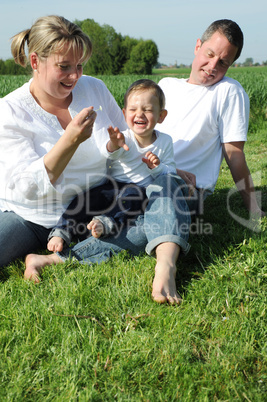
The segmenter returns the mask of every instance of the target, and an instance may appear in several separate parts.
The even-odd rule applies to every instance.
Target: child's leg
[[[47,245],[47,249],[50,251],[55,252],[59,252],[63,250],[64,242],[64,241],[61,237],[55,236],[49,240],[49,241]]]
[[[93,237],[98,238],[104,233],[104,225],[98,219],[94,218],[87,226],[88,230],[90,230]]]
[[[175,277],[176,277],[176,263],[180,252],[180,248],[177,244],[169,242],[158,244],[156,250],[156,254],[157,262],[155,268],[155,275],[153,283],[152,296],[154,300],[159,303],[163,303],[167,302],[171,304],[180,304],[182,300],[180,295],[177,293]]]
[[[89,233],[87,227],[87,223],[95,216],[106,212],[114,203],[115,193],[114,191],[117,187],[116,181],[111,180],[106,183],[94,188],[88,190],[76,196],[72,201],[65,212],[63,214],[56,228],[63,229],[66,237],[62,236],[68,246],[73,239],[78,239],[81,241],[88,237]],[[59,236],[58,232],[56,232],[51,235]]]
[[[138,215],[143,214],[146,204],[146,195],[145,188],[139,186],[133,183],[126,184],[124,183],[119,183],[120,189],[114,208],[107,212],[105,216],[113,218],[113,227],[112,231],[114,235],[116,231],[119,232],[126,223]]]

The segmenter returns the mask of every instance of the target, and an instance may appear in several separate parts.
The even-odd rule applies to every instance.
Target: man
[[[164,78],[159,83],[165,94],[168,114],[160,129],[171,135],[173,139],[176,164],[178,168],[196,174],[196,187],[204,190],[205,196],[213,192],[219,173],[221,163],[224,156],[247,209],[252,212],[262,217],[263,213],[257,203],[252,180],[246,162],[244,151],[244,144],[247,138],[247,134],[249,115],[249,99],[244,90],[238,82],[230,78],[225,77],[227,70],[240,55],[243,45],[243,34],[237,23],[226,19],[213,22],[204,33],[201,39],[197,40],[194,59],[189,79]],[[186,182],[190,184],[190,179],[183,172],[179,172]]]

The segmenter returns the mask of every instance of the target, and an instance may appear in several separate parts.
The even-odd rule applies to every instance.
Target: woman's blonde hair
[[[92,43],[89,37],[82,31],[80,27],[61,16],[49,15],[38,19],[31,28],[23,31],[12,37],[11,50],[13,56],[16,63],[24,67],[25,67],[30,59],[30,54],[35,52],[41,60],[52,54],[64,51],[67,53],[69,50],[73,50],[75,56],[79,57],[82,52],[81,63],[86,63],[90,57],[92,52]],[[27,43],[28,56],[26,55],[25,46]]]

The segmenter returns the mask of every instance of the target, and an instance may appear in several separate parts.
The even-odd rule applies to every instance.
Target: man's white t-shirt
[[[165,78],[160,81],[159,85],[165,93],[168,115],[160,126],[161,131],[172,136],[174,148],[174,157],[177,168],[191,172],[196,175],[197,187],[205,189],[212,192],[215,187],[223,157],[222,150],[222,143],[246,141],[249,116],[249,98],[241,85],[236,81],[225,76],[221,81],[214,85],[207,87],[188,83],[186,79]]]

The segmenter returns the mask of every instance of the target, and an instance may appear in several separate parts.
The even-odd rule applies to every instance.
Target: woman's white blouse
[[[121,110],[111,94],[101,80],[86,76],[82,76],[77,83],[73,91],[73,98],[68,110],[72,118],[85,107],[93,106],[95,110],[102,106],[102,110],[97,112],[97,116],[91,138],[81,144],[58,180],[53,186],[50,181],[43,160],[45,154],[50,151],[64,132],[56,116],[47,112],[40,107],[30,93],[30,81],[0,100],[0,211],[13,211],[25,219],[48,228],[53,227],[75,195],[89,188],[97,186],[103,181],[106,174],[106,159],[99,150],[102,144],[107,141],[108,134],[107,129],[108,125],[116,126],[123,130],[127,127]]]

